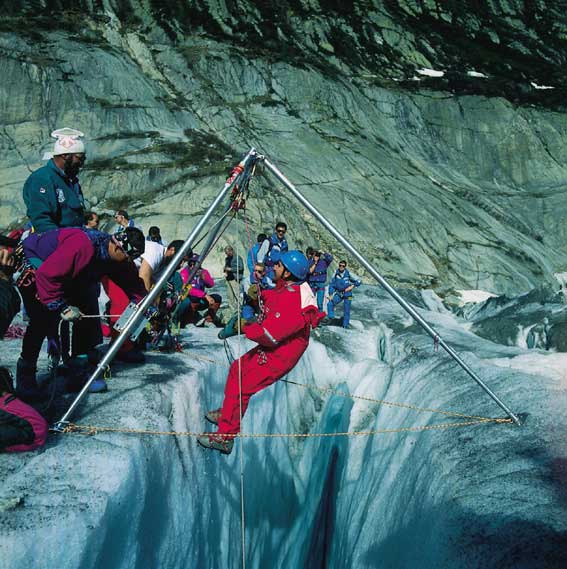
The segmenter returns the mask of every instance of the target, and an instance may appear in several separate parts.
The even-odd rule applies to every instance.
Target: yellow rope
[[[290,384],[305,388],[323,392],[324,393],[330,393],[347,398],[357,399],[376,404],[381,404],[389,406],[410,409],[421,412],[426,412],[437,413],[450,416],[485,421],[494,421],[494,419],[487,417],[463,414],[461,413],[431,408],[423,408],[407,404],[391,402],[384,400],[370,398],[368,397],[346,394],[333,388],[321,388],[300,383],[289,380],[280,380]]]
[[[368,431],[359,431],[328,433],[293,433],[289,434],[281,433],[235,434],[224,434],[228,438],[308,438],[364,436],[371,436],[379,434],[410,432],[418,432],[430,430],[437,430],[492,423],[497,424],[511,424],[512,420],[508,418],[488,418],[471,421],[412,427],[402,427],[394,429],[380,429]],[[156,431],[144,429],[137,429],[75,424],[70,422],[62,431],[66,434],[74,434],[95,435],[99,433],[110,432],[129,434],[198,437],[212,434],[208,433],[166,431]]]
[[[342,397],[365,401],[379,405],[383,405],[401,408],[405,408],[421,412],[439,413],[447,416],[486,421],[490,421],[495,420],[487,417],[472,415],[432,408],[423,408],[409,404],[398,403],[385,400],[371,398],[369,397],[346,394],[334,388],[324,388],[297,382],[290,380],[282,379],[281,381],[289,384],[324,393],[331,393]],[[196,359],[217,365],[223,365],[213,359],[186,352]]]

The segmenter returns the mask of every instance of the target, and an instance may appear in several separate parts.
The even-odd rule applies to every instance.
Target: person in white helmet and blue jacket
[[[56,138],[53,151],[45,156],[50,158],[47,164],[32,173],[26,180],[23,190],[23,199],[27,208],[27,214],[36,232],[41,233],[58,228],[75,227],[81,227],[84,222],[84,197],[77,177],[86,160],[85,146],[81,139],[83,133],[74,129],[64,128],[51,132],[52,137]]]

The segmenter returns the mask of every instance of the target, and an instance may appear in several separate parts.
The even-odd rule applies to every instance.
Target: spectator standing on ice
[[[329,253],[317,251],[310,247],[307,250],[307,257],[310,261],[310,265],[308,278],[308,282],[314,294],[316,295],[318,308],[321,312],[323,310],[323,306],[325,291],[325,286],[327,278],[327,270],[333,260],[333,256]]]
[[[257,261],[264,263],[267,271],[267,277],[273,279],[274,272],[273,268],[282,255],[288,251],[288,244],[285,236],[287,232],[287,225],[283,222],[280,221],[276,223],[275,229],[273,234],[263,242],[258,253]]]
[[[266,234],[262,233],[257,235],[257,241],[249,250],[247,256],[247,266],[250,273],[250,284],[255,282],[255,278],[254,271],[255,265],[258,261],[259,252],[262,245],[268,238]],[[265,251],[267,251],[268,244],[266,242],[266,248],[263,254],[264,257]]]
[[[23,198],[27,208],[27,213],[35,233],[42,233],[60,228],[81,227],[85,224],[84,198],[79,181],[78,175],[86,160],[85,144],[80,138],[85,135],[76,129],[63,128],[50,133],[56,140],[52,153],[45,154],[50,158],[46,165],[32,173],[25,182],[23,190]],[[89,351],[103,341],[99,322],[93,318],[82,322],[80,326],[74,327],[72,343],[76,345],[82,342],[90,346]],[[95,316],[99,314],[97,282],[84,283],[85,289],[82,295],[80,309],[84,314]],[[68,357],[67,351],[70,344],[68,326],[63,326],[61,330],[61,339],[60,346],[63,351],[56,356]],[[50,355],[52,349],[54,345],[50,345]]]
[[[97,213],[90,211],[85,213],[84,218],[84,224],[87,229],[94,229],[98,230],[99,228],[99,217]]]
[[[135,225],[133,220],[129,218],[129,216],[126,210],[117,210],[114,217],[117,224],[114,231],[115,233],[122,231],[128,227],[134,227]]]
[[[47,164],[32,173],[26,180],[23,190],[23,199],[27,209],[27,214],[35,231],[39,233],[63,227],[81,227],[84,222],[84,198],[78,178],[78,174],[86,159],[84,142],[79,139],[84,136],[82,132],[68,128],[63,128],[50,133],[56,140],[52,154],[47,154],[50,158]]]
[[[335,306],[344,301],[343,323],[342,324],[343,328],[348,328],[350,321],[350,312],[353,295],[352,290],[362,284],[361,280],[351,275],[347,268],[347,264],[346,260],[340,260],[339,266],[329,284],[329,301],[327,305],[327,311],[329,318],[333,319],[335,317],[334,310]]]
[[[147,241],[151,241],[159,244],[163,246],[167,245],[166,244],[163,240],[161,235],[160,228],[156,226],[151,226],[148,231],[148,234],[146,238]]]
[[[233,363],[228,374],[223,405],[221,409],[208,412],[206,418],[211,422],[218,424],[218,432],[197,438],[200,445],[229,455],[232,450],[234,435],[240,432],[240,413],[245,414],[251,396],[271,385],[293,369],[307,348],[311,329],[316,327],[324,314],[318,311],[315,298],[308,284],[304,282],[308,273],[309,264],[304,254],[299,251],[287,251],[274,265],[274,279],[276,288],[262,292],[262,313],[257,322],[245,326],[243,330],[247,338],[259,344]]]

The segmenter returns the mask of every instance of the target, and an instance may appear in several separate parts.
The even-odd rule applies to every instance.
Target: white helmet
[[[62,128],[52,132],[51,136],[56,139],[52,156],[56,156],[64,154],[77,154],[85,152],[85,147],[83,141],[79,138],[85,135],[80,131],[69,128]]]

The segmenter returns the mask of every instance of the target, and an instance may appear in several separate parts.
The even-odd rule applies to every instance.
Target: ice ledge
[[[173,554],[165,534],[184,530],[182,520],[171,513],[171,492],[187,500],[178,443],[174,437],[159,437],[109,433],[95,436],[61,435],[51,437],[43,452],[21,455],[2,455],[0,504],[0,568],[36,567],[39,559],[43,568],[170,566],[163,559],[183,553],[183,545]],[[111,391],[105,395],[91,396],[77,423],[168,431],[177,428],[186,431],[188,426],[180,424],[181,413],[172,413],[175,406],[197,407],[202,387],[202,375],[215,377],[215,364],[189,358],[181,358],[152,352],[145,367],[121,368],[110,384]],[[173,426],[168,417],[177,416],[177,424]]]

